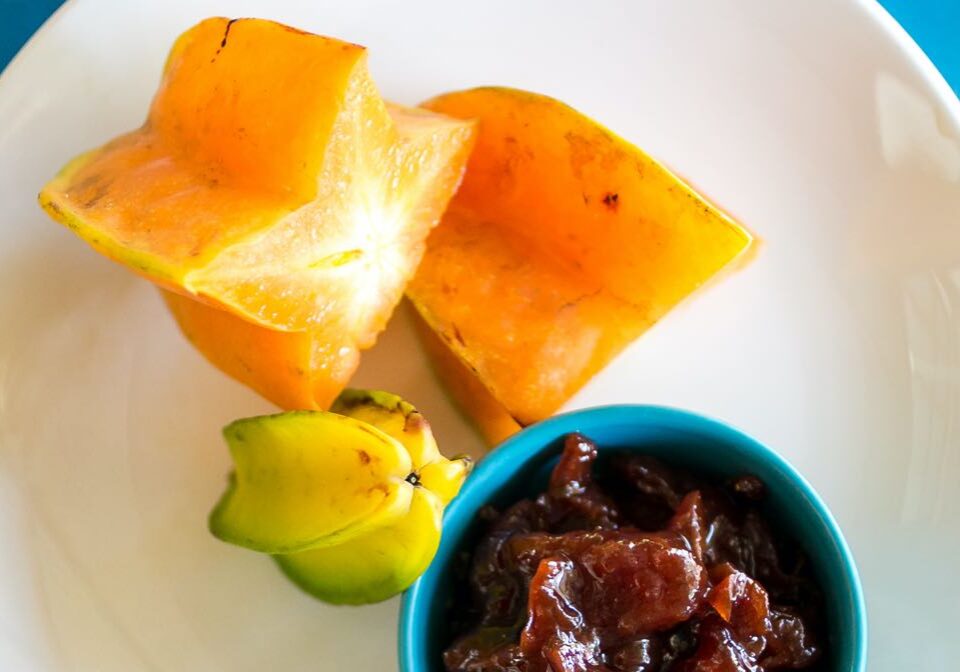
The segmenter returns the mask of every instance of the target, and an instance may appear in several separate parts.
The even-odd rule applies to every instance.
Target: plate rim
[[[931,90],[954,126],[960,129],[960,93],[954,91],[942,73],[926,53],[906,30],[878,0],[846,0],[869,20],[873,20],[880,29],[899,49],[910,64],[916,68],[922,80]],[[30,53],[53,26],[64,20],[65,16],[80,5],[80,0],[65,0],[32,34],[0,72],[0,96],[5,91],[5,83],[9,78],[8,73],[20,67],[26,53]]]
[[[929,95],[933,104],[943,113],[944,122],[960,130],[960,99],[950,86],[944,76],[901,24],[876,0],[849,0],[850,4],[867,20],[873,20],[884,36],[876,39],[889,39],[911,68],[916,68],[915,72],[924,87],[929,89],[925,94]],[[17,76],[24,67],[23,63],[36,51],[52,30],[75,15],[81,5],[77,0],[67,0],[40,25],[0,72],[0,97],[13,86],[7,82]]]

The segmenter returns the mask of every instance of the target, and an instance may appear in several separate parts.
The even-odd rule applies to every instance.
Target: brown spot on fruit
[[[89,208],[93,206],[98,202],[106,195],[108,190],[107,185],[100,183],[95,186],[92,195],[85,200],[82,205],[83,208]]]
[[[405,417],[403,432],[408,433],[416,433],[422,431],[426,424],[426,421],[420,413],[415,412],[410,414]]]
[[[367,465],[371,462],[371,458],[369,454],[364,450],[360,450],[358,454],[360,461],[362,465]]]
[[[220,44],[220,49],[226,48],[229,35],[230,31],[233,25],[238,19],[232,19],[227,22],[225,28],[225,32]]]
[[[210,62],[213,63],[220,54],[222,49],[226,47],[231,29],[233,25],[238,19],[231,19],[226,23],[224,34],[219,46]]]
[[[606,207],[610,210],[616,212],[619,206],[619,197],[618,193],[612,192],[608,192],[603,198],[603,202]]]

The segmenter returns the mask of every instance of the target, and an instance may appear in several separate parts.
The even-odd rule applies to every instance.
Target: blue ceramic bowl
[[[532,426],[510,438],[479,463],[459,494],[446,511],[441,546],[430,568],[403,597],[398,635],[401,672],[442,672],[441,653],[450,640],[448,628],[453,562],[458,552],[469,549],[478,532],[477,513],[488,502],[501,507],[543,491],[548,476],[562,448],[561,437],[572,432],[582,432],[602,448],[632,451],[654,455],[669,463],[688,467],[720,478],[750,473],[759,477],[769,487],[765,514],[788,530],[808,554],[827,600],[830,658],[826,668],[834,672],[864,672],[866,664],[866,617],[861,585],[851,553],[827,507],[804,478],[777,453],[726,424],[688,412],[662,407],[623,405],[589,409],[561,415]]]

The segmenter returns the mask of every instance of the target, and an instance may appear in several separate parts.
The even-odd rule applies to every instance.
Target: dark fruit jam
[[[646,456],[615,454],[593,476],[597,447],[581,435],[569,435],[546,492],[535,499],[518,502],[501,513],[488,508],[482,513],[488,527],[464,567],[459,602],[451,613],[456,638],[443,654],[448,672],[751,672],[813,668],[825,663],[821,593],[799,548],[772,531],[758,509],[766,494],[763,482],[748,475],[717,486]]]

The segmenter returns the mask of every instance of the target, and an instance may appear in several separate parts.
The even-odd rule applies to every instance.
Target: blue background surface
[[[881,4],[902,24],[940,70],[955,92],[960,93],[960,0],[879,0]],[[22,45],[54,10],[62,4],[63,0],[0,0],[0,68],[4,67],[13,57]]]

